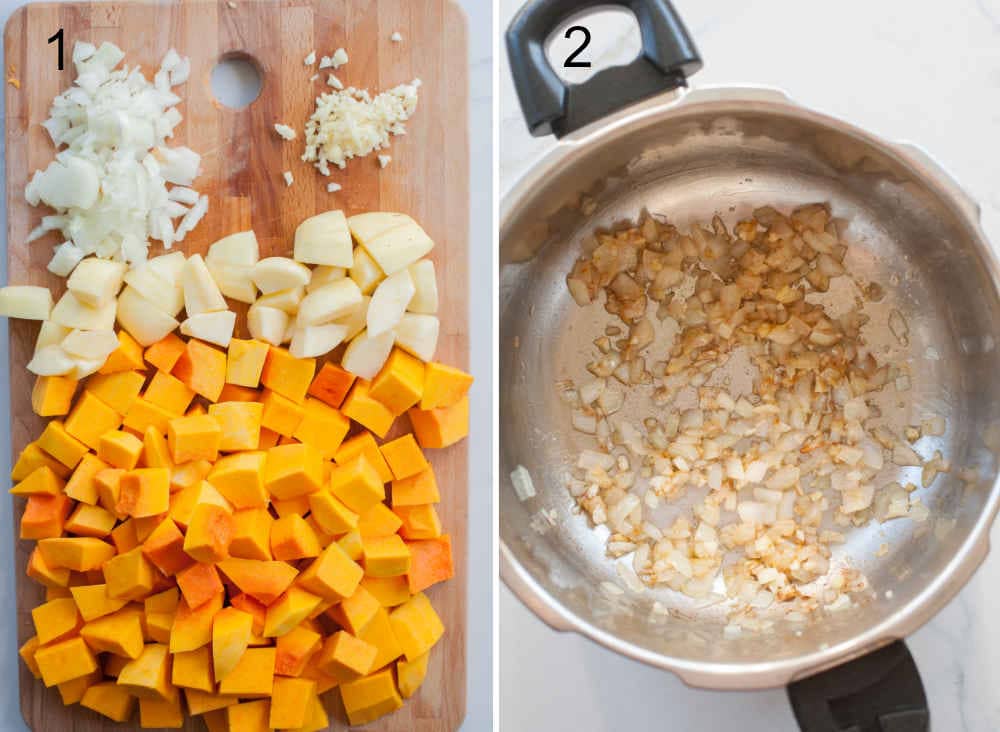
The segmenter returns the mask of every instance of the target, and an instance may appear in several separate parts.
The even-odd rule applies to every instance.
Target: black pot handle
[[[802,732],[928,732],[930,715],[924,690],[918,670],[904,642],[897,641],[870,654],[789,685],[787,691],[796,718]]]
[[[512,74],[527,125],[534,136],[553,134],[560,137],[652,95],[686,85],[686,78],[702,68],[701,58],[685,27],[668,0],[529,0],[514,18],[505,35]],[[643,53],[629,65],[605,69],[580,85],[568,85],[560,79],[546,58],[544,47],[546,39],[559,24],[578,11],[610,4],[629,8],[636,15],[642,37]]]

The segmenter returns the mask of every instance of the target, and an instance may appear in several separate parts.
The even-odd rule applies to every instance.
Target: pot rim
[[[985,507],[967,537],[942,570],[917,595],[879,623],[842,642],[792,658],[748,663],[721,663],[687,660],[649,651],[581,619],[545,590],[515,557],[501,534],[499,541],[500,575],[506,585],[533,613],[557,631],[574,631],[617,653],[676,674],[688,686],[725,690],[746,690],[779,687],[857,658],[914,632],[940,611],[963,588],[989,552],[989,532],[1000,507],[1000,474],[991,487]],[[995,291],[1000,292],[1000,262],[982,227],[979,206],[941,165],[920,147],[906,142],[891,142],[849,122],[796,103],[781,90],[759,86],[708,86],[682,93],[672,92],[633,106],[566,137],[521,175],[500,201],[500,242],[512,216],[531,189],[542,183],[565,158],[584,146],[599,145],[635,122],[666,120],[714,106],[750,108],[799,118],[819,126],[830,127],[860,139],[891,156],[911,170],[954,209],[968,227],[988,269]]]

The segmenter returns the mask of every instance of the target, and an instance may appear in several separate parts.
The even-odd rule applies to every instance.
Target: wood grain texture
[[[60,26],[65,29],[67,58],[76,40],[113,41],[125,51],[127,65],[141,64],[149,78],[170,46],[192,59],[192,77],[180,90],[183,119],[173,144],[188,144],[202,155],[202,169],[194,187],[210,196],[210,213],[182,245],[188,253],[201,252],[222,235],[253,227],[264,255],[290,255],[294,229],[303,218],[337,207],[350,214],[371,210],[404,211],[420,222],[437,244],[433,252],[441,293],[441,330],[437,358],[464,368],[468,365],[467,301],[468,164],[466,27],[463,12],[448,0],[237,0],[237,6],[194,0],[182,3],[97,3],[31,4],[15,12],[5,29],[6,69],[13,67],[22,88],[5,85],[9,283],[48,285],[58,297],[64,282],[45,271],[55,237],[26,245],[25,238],[44,212],[24,203],[23,189],[32,172],[50,162],[54,148],[41,126],[54,96],[73,82],[73,69],[55,70],[55,48],[45,42]],[[300,160],[302,141],[284,142],[272,131],[276,121],[301,129],[324,85],[326,70],[315,83],[302,59],[313,49],[326,56],[341,46],[348,50],[351,62],[336,73],[346,84],[377,91],[420,77],[420,101],[405,137],[393,138],[390,167],[380,170],[373,156],[353,162],[330,178],[344,185],[341,193],[327,194],[326,179]],[[427,682],[399,711],[369,728],[395,732],[455,730],[465,715],[467,452],[465,442],[430,455],[442,488],[441,517],[456,549],[456,579],[427,591],[448,629],[432,655]],[[22,713],[32,729],[83,732],[124,728],[78,706],[63,707],[56,689],[47,689],[20,665]],[[11,431],[14,456],[41,431],[44,422],[32,414],[29,395],[34,378],[25,370],[39,325],[11,320],[9,348],[11,371]],[[243,111],[225,108],[213,98],[209,75],[219,59],[231,54],[249,55],[264,73],[261,96]],[[22,643],[33,634],[30,612],[44,593],[23,575],[30,543],[16,542],[19,638]],[[324,697],[336,729],[347,727],[336,690]],[[287,189],[281,175],[289,169],[296,183]],[[405,36],[402,44],[389,40],[396,29]],[[184,729],[205,729],[195,718]],[[19,519],[23,501],[15,501],[15,519]]]

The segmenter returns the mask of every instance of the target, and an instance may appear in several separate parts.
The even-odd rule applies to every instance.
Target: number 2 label
[[[564,68],[590,68],[592,65],[590,61],[576,61],[577,57],[586,49],[591,40],[591,35],[589,30],[583,26],[578,25],[568,28],[564,36],[567,40],[577,33],[582,33],[584,37],[581,45],[568,57],[564,63]]]

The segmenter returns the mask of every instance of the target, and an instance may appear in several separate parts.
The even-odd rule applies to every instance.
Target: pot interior
[[[1000,359],[994,338],[1000,331],[1000,299],[988,246],[954,200],[917,162],[856,129],[783,103],[716,101],[681,105],[606,130],[529,177],[508,205],[501,232],[500,432],[501,537],[512,558],[546,602],[558,604],[590,634],[626,653],[673,669],[705,671],[712,686],[758,686],[784,683],[805,664],[828,664],[921,623],[964,582],[970,569],[960,563],[995,511],[995,433],[1000,422]],[[594,529],[564,487],[563,475],[593,438],[570,429],[571,410],[558,396],[557,382],[568,377],[582,383],[595,352],[592,342],[610,320],[601,303],[580,309],[571,298],[564,280],[592,230],[636,220],[644,209],[682,228],[720,214],[730,227],[762,204],[786,210],[814,201],[828,202],[834,216],[850,219],[849,271],[882,284],[888,292],[864,337],[891,361],[910,363],[912,388],[903,396],[886,385],[887,408],[899,429],[936,414],[947,418],[946,435],[922,438],[914,447],[926,458],[939,449],[953,469],[916,493],[932,513],[920,524],[904,518],[848,530],[846,543],[834,548],[833,566],[848,564],[866,573],[872,589],[856,607],[820,616],[807,624],[777,620],[767,633],[724,634],[726,607],[661,588],[634,592],[625,587],[605,549],[606,529]],[[884,314],[894,307],[903,314],[909,328],[909,345],[891,344]],[[520,501],[508,476],[519,465],[529,471],[537,496]],[[884,480],[920,483],[920,469],[886,465]],[[963,483],[959,468],[975,468],[979,479]],[[608,593],[605,581],[620,586],[625,593]],[[638,412],[649,404],[625,405]]]

